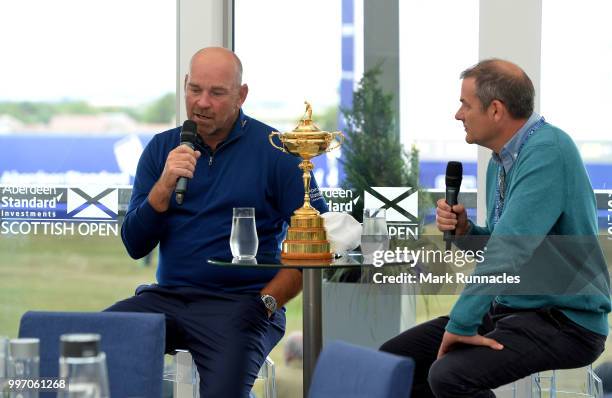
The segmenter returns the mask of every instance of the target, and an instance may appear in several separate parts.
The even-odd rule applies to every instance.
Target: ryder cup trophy
[[[311,172],[313,168],[312,158],[340,147],[345,138],[341,132],[330,132],[322,131],[312,122],[312,109],[309,103],[305,102],[306,108],[305,114],[293,131],[284,133],[272,132],[269,136],[269,141],[275,148],[302,158],[299,168],[303,171],[303,180],[305,193],[303,206],[295,211],[288,229],[287,236],[283,242],[281,258],[287,260],[332,260],[332,255],[322,219],[317,210],[310,205],[310,188]],[[272,138],[277,135],[282,145],[276,145]]]

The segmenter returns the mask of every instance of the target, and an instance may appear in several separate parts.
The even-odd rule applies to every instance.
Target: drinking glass
[[[389,246],[389,239],[386,220],[386,213],[385,209],[377,209],[365,208],[363,215],[363,226],[361,240],[361,251],[367,261],[371,261],[371,257],[375,251],[383,250],[387,250]]]
[[[100,340],[101,338],[99,334],[62,334],[60,340],[59,377],[67,380],[68,388],[59,392],[57,398],[109,398],[110,394],[109,390],[108,375],[105,353],[100,350]]]
[[[234,208],[233,211],[232,225],[230,239],[230,248],[234,258],[243,259],[252,259],[256,257],[258,246],[258,239],[255,220],[255,208]]]
[[[232,260],[232,264],[245,265],[257,265],[258,263],[256,258],[242,258],[234,257]]]
[[[39,353],[40,340],[37,338],[17,338],[10,340],[9,345],[8,378],[24,380],[25,379],[39,379],[40,358]],[[31,390],[25,390],[21,392],[12,392],[9,397],[20,398],[39,398],[39,390],[33,389]]]

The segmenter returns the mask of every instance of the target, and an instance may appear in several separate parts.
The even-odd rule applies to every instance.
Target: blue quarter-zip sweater
[[[184,202],[180,207],[172,196],[169,209],[163,213],[156,212],[147,201],[148,193],[161,175],[168,153],[178,145],[180,140],[180,127],[155,135],[145,149],[139,161],[130,202],[122,228],[122,239],[131,257],[140,259],[160,244],[157,280],[161,286],[200,286],[228,291],[258,292],[275,274],[278,270],[223,267],[208,265],[208,258],[231,258],[229,242],[233,207],[254,207],[255,211],[260,253],[279,255],[279,248],[292,212],[303,204],[304,196],[302,172],[298,167],[299,159],[273,148],[267,137],[275,129],[245,115],[241,111],[228,137],[213,152],[200,141],[195,146],[202,154],[197,163],[194,178],[190,180]],[[327,212],[327,206],[312,177],[311,188],[312,205],[322,212]]]

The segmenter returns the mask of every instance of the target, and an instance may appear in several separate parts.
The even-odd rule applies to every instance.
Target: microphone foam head
[[[462,163],[455,161],[449,161],[447,165],[446,172],[446,186],[458,187],[461,185],[463,170]]]
[[[183,124],[180,135],[180,142],[188,142],[192,144],[195,144],[197,136],[197,126],[194,121],[187,119]]]

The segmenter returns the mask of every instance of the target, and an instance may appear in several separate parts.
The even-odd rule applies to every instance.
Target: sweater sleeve
[[[157,143],[156,137],[148,144],[141,156],[138,165],[129,206],[121,230],[122,239],[129,255],[135,259],[142,258],[153,250],[159,242],[165,228],[166,220],[166,213],[158,213],[150,204],[147,198],[149,193],[161,174],[158,162],[155,161],[155,155],[160,152]]]
[[[464,236],[460,236],[455,239],[455,243],[458,248],[462,250],[467,250],[476,251],[483,250],[488,240],[490,234],[490,230],[486,227],[477,226],[470,220],[468,220],[469,226],[468,232]]]
[[[564,201],[567,195],[568,187],[566,166],[558,148],[549,144],[524,148],[515,166],[513,182],[508,188],[507,198],[502,215],[493,230],[485,248],[484,261],[477,265],[473,275],[499,275],[503,273],[516,274],[529,259],[551,230],[561,215],[564,208]],[[467,285],[452,309],[446,330],[452,333],[463,335],[475,335],[478,328],[493,299],[501,289],[499,285],[483,283],[472,283]]]

